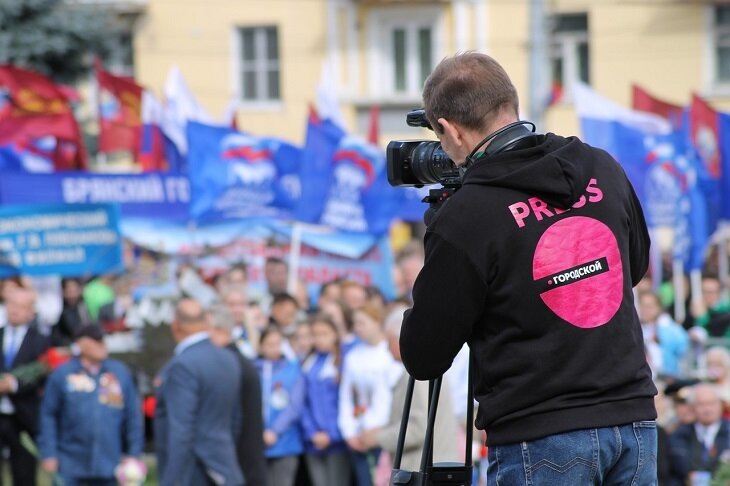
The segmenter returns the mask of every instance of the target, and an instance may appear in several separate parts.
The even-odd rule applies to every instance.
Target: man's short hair
[[[214,328],[228,331],[232,331],[235,326],[233,318],[229,310],[223,304],[216,304],[211,307],[208,313],[209,314],[211,326]]]
[[[178,324],[185,325],[198,325],[206,323],[206,314],[202,305],[194,299],[185,297],[179,300],[177,303],[175,310],[175,320]]]
[[[287,293],[279,293],[274,295],[271,304],[271,306],[277,305],[281,303],[289,302],[299,308],[299,304],[295,297]]]
[[[437,134],[444,131],[438,124],[438,119],[443,118],[469,129],[478,131],[484,130],[503,109],[510,109],[515,115],[519,115],[519,104],[517,92],[506,72],[498,62],[488,55],[475,52],[467,52],[443,59],[426,79],[423,91],[423,98],[426,116]]]
[[[282,259],[278,257],[269,257],[265,260],[265,264],[266,266],[275,265],[281,265],[288,266],[287,262]]]

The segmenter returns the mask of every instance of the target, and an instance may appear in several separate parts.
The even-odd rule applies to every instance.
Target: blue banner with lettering
[[[191,216],[199,222],[205,222],[243,218],[287,218],[291,216],[301,195],[299,171],[301,151],[298,147],[277,139],[256,137],[227,127],[211,126],[189,121],[187,126],[189,171],[191,182]]]
[[[119,208],[115,205],[105,204],[81,205],[22,205],[0,206],[0,278],[16,275],[55,275],[71,277],[84,277],[123,270],[122,251],[122,240],[119,228]]]
[[[118,174],[93,174],[82,172],[68,172],[48,174],[31,174],[19,172],[3,172],[0,182],[0,204],[74,204],[119,203],[122,217],[136,217],[183,222],[188,222],[190,193],[188,176],[172,173]]]

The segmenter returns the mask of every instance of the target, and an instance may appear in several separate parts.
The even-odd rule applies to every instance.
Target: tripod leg
[[[428,422],[421,460],[420,470],[424,473],[422,477],[422,486],[426,486],[428,471],[432,464],[433,437],[434,433],[436,413],[439,399],[442,379],[442,376],[433,381],[429,404],[429,409]]]
[[[415,379],[411,376],[409,378],[401,421],[393,467],[395,470],[400,469],[406,435],[408,420],[410,413],[415,383]]]

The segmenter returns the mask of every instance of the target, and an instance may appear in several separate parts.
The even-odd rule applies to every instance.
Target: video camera
[[[387,174],[389,183],[395,187],[422,187],[425,185],[440,184],[444,187],[429,190],[429,195],[421,201],[430,205],[424,214],[424,222],[428,226],[436,213],[447,199],[455,193],[461,186],[462,172],[447,155],[438,141],[415,140],[411,141],[390,141],[386,149],[387,160]],[[407,124],[412,127],[426,128],[433,130],[425,115],[425,109],[411,110],[407,115]]]
[[[390,141],[387,147],[387,173],[389,183],[395,187],[405,187],[412,186],[419,187],[432,184],[441,184],[447,188],[457,188],[461,186],[461,172],[444,151],[438,141],[415,140],[409,141],[399,141]],[[433,129],[426,118],[424,109],[411,110],[407,115],[406,120],[409,126]]]

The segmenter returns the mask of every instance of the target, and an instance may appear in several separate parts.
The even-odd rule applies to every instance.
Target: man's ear
[[[439,125],[442,127],[444,135],[448,136],[450,139],[456,146],[461,147],[465,142],[463,134],[461,128],[456,124],[444,118],[439,118],[438,121]]]

